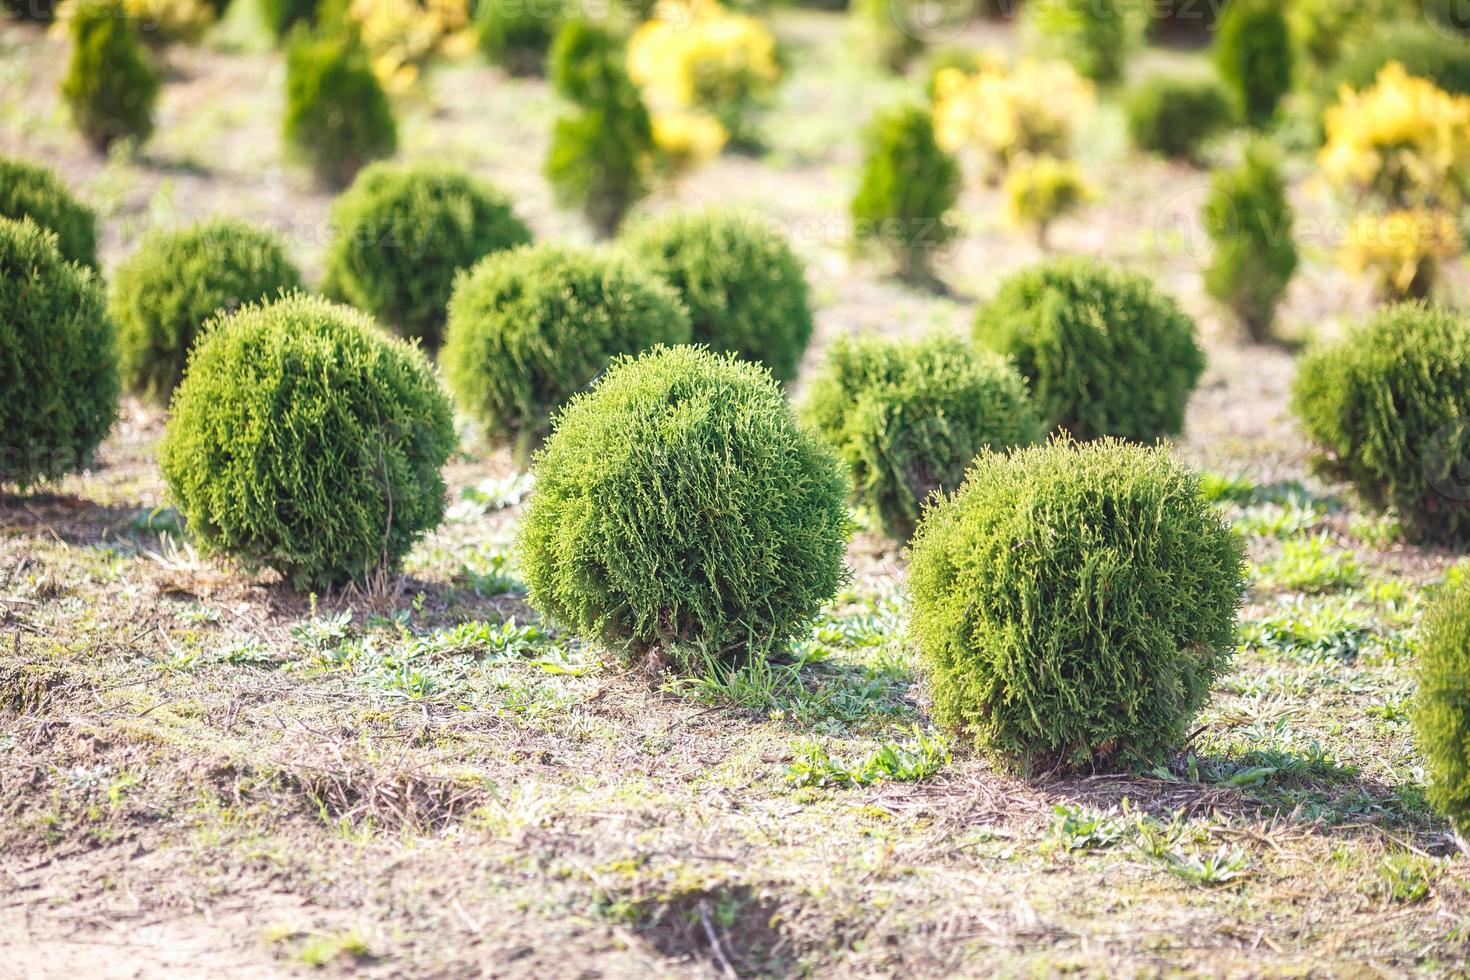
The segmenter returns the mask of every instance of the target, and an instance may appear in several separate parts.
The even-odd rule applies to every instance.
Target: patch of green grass
[[[1378,896],[1387,904],[1413,904],[1424,900],[1430,895],[1434,881],[1441,871],[1439,864],[1435,859],[1412,854],[1396,854],[1382,858],[1377,867],[1377,878],[1370,882],[1369,893]]]
[[[1374,636],[1372,620],[1366,612],[1350,602],[1332,602],[1294,598],[1279,604],[1277,612],[1245,622],[1240,630],[1243,648],[1274,653],[1304,664],[1353,661]]]
[[[1288,540],[1277,557],[1253,569],[1253,579],[1264,589],[1320,593],[1355,588],[1364,578],[1363,569],[1351,551],[1335,548],[1325,533],[1308,538]]]
[[[884,781],[918,782],[932,777],[951,761],[949,741],[942,736],[929,735],[915,729],[912,739],[904,743],[884,742],[859,761],[847,762],[830,755],[820,742],[811,739],[798,747],[796,760],[783,770],[788,781],[799,786],[863,787]]]

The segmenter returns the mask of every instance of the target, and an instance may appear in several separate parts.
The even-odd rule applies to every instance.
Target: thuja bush
[[[1414,715],[1418,747],[1426,762],[1427,799],[1445,815],[1461,835],[1470,836],[1470,706],[1470,580],[1448,585],[1432,604],[1424,620],[1418,652],[1418,687]]]
[[[672,285],[690,314],[693,341],[717,351],[732,351],[747,359],[764,363],[780,382],[793,380],[813,330],[813,320],[804,269],[785,236],[756,215],[720,210],[652,218],[631,231],[626,244],[640,263]]]
[[[902,276],[921,279],[929,274],[934,254],[954,237],[956,231],[948,215],[958,200],[962,176],[956,159],[937,145],[932,115],[918,106],[906,106],[881,114],[867,129],[860,183],[850,207],[854,225],[854,235],[860,245],[879,245],[892,255]]]
[[[973,326],[978,344],[1012,358],[1027,381],[1043,419],[1083,440],[1109,435],[1146,442],[1182,430],[1186,405],[1205,364],[1194,321],[1145,277],[1092,260],[1062,259],[1025,269],[1005,280],[994,298],[979,309]]]
[[[648,192],[650,168],[656,152],[652,122],[641,95],[626,71],[623,43],[605,28],[576,19],[565,24],[557,34],[550,56],[553,88],[574,107],[555,122],[544,171],[562,205],[580,208],[597,234],[606,238],[615,233],[629,209]]]
[[[636,359],[620,358],[592,390],[575,398],[557,417],[555,430],[535,462],[536,485],[523,524],[519,551],[531,602],[553,620],[650,668],[669,667],[698,673],[715,662],[760,657],[798,636],[844,580],[845,484],[831,450],[795,424],[780,385],[760,366],[692,347],[658,348]]]
[[[690,340],[690,322],[671,288],[623,256],[544,245],[517,249],[488,256],[459,279],[450,302],[445,344],[440,359],[449,386],[462,407],[481,424],[490,442],[511,445],[519,458],[525,459],[550,429],[550,414],[597,377],[615,355],[637,353],[658,344],[680,344]]]
[[[1066,60],[1084,77],[1104,86],[1120,83],[1125,75],[1127,59],[1144,26],[1135,6],[1122,0],[1030,0],[1025,9],[1026,25],[1034,46],[1044,55]]]
[[[1351,481],[1369,503],[1396,509],[1409,539],[1462,546],[1470,542],[1470,493],[1465,476],[1470,455],[1470,324],[1463,315],[1423,305],[1405,304],[1389,309],[1351,331],[1341,340],[1314,348],[1302,359],[1293,391],[1293,407],[1308,433],[1324,452],[1321,462],[1329,472]]]
[[[0,218],[0,484],[26,488],[85,467],[115,419],[118,386],[114,328],[107,314],[101,288],[91,270],[66,260],[58,251],[55,236],[28,218],[19,222]]]
[[[345,187],[362,167],[374,160],[392,156],[397,149],[397,131],[388,98],[360,44],[339,36],[315,38],[303,31],[296,34],[288,47],[286,62],[287,101],[283,125],[283,137],[290,151],[310,165],[321,182],[332,187]]]
[[[439,472],[456,444],[450,407],[424,354],[409,344],[383,335],[368,317],[351,309],[297,293],[263,305],[251,305],[207,327],[172,403],[172,414],[160,450],[160,464],[172,495],[201,551],[235,557],[247,567],[271,567],[298,589],[338,586],[396,566],[415,541],[441,521],[446,487]]]
[[[465,172],[434,164],[406,166],[378,163],[366,168],[332,206],[333,238],[327,252],[323,289],[329,296],[348,302],[396,328],[403,336],[420,339],[429,350],[437,349],[442,339],[447,306],[456,275],[490,253],[531,242],[530,230],[513,212],[509,199],[493,186]]]
[[[1219,82],[1211,78],[1179,78],[1156,76],[1145,81],[1132,91],[1126,105],[1128,129],[1133,144],[1140,149],[1176,159],[1197,160],[1205,142],[1228,127],[1233,115],[1229,94]]]
[[[218,219],[175,231],[158,229],[146,235],[136,250],[119,266],[111,282],[110,307],[118,332],[123,381],[129,389],[147,399],[165,404],[184,374],[188,356],[204,323],[219,314],[302,287],[301,277],[278,236],[234,219]]]
[[[928,680],[936,722],[962,731],[999,760],[1029,771],[1155,761],[1180,744],[1233,652],[1236,616],[1243,589],[1242,544],[1201,492],[1199,480],[1162,449],[1104,440],[1084,445],[1059,439],[1045,446],[979,456],[960,490],[925,515],[912,545],[909,572],[911,627]]]
[[[1398,61],[1412,77],[1426,79],[1445,92],[1461,95],[1470,94],[1470,46],[1463,40],[1451,38],[1417,21],[1378,27],[1372,35],[1347,51],[1326,76],[1320,87],[1319,102],[1325,106],[1336,102],[1343,87],[1358,91],[1371,87],[1387,63]]]
[[[544,71],[549,50],[563,19],[561,0],[478,0],[479,5],[474,18],[474,29],[479,48],[488,61],[503,68],[512,76],[539,75]]]
[[[22,160],[0,157],[0,217],[18,220],[27,217],[56,236],[58,248],[63,258],[96,269],[97,216],[93,210],[75,199],[56,175],[48,168]]]
[[[1213,244],[1213,257],[1203,276],[1208,293],[1231,309],[1253,340],[1262,341],[1270,339],[1278,305],[1297,269],[1298,255],[1293,236],[1294,216],[1286,196],[1286,184],[1267,145],[1249,147],[1240,166],[1215,173],[1201,216],[1204,227]]]
[[[72,51],[68,69],[60,88],[79,133],[96,149],[103,152],[120,139],[146,140],[153,130],[155,106],[160,80],[141,48],[134,23],[119,2],[80,3],[70,20]]]
[[[937,335],[918,341],[840,338],[832,347],[823,370],[813,379],[803,406],[803,417],[835,447],[852,475],[856,500],[872,511],[886,535],[905,541],[912,533],[925,504],[934,493],[956,490],[973,458],[984,448],[1004,450],[1037,442],[1044,434],[1023,380],[1001,356],[975,351],[959,339]]]
[[[1293,76],[1293,49],[1283,4],[1273,0],[1231,0],[1223,15],[1214,50],[1217,69],[1232,93],[1243,118],[1254,127],[1263,127],[1275,117],[1279,104],[1291,87]]]

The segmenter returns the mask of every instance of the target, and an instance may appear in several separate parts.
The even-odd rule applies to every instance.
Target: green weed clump
[[[481,424],[490,442],[513,445],[518,457],[524,460],[551,428],[551,414],[604,371],[613,356],[636,353],[659,344],[677,344],[689,341],[690,323],[671,287],[637,268],[629,257],[543,245],[492,254],[458,279],[451,300],[441,363],[447,382],[462,407]]]
[[[114,326],[107,315],[102,289],[91,270],[63,259],[55,236],[28,218],[18,222],[0,218],[0,484],[25,488],[89,466],[94,451],[115,421],[118,386]]]
[[[1175,159],[1198,160],[1203,145],[1210,139],[1229,127],[1234,115],[1228,91],[1214,78],[1184,78],[1153,76],[1130,92],[1126,105],[1128,130],[1132,143],[1139,149]]]
[[[1274,119],[1281,100],[1291,90],[1294,53],[1284,5],[1274,0],[1231,0],[1222,17],[1214,48],[1216,66],[1222,79],[1230,89],[1245,121],[1255,128],[1262,128]]]
[[[95,211],[75,199],[54,172],[43,166],[19,159],[0,157],[0,217],[18,221],[27,217],[56,236],[58,248],[63,258],[97,270],[97,217]]]
[[[927,673],[936,722],[962,731],[1003,761],[1027,770],[1155,761],[1180,744],[1232,654],[1243,585],[1243,544],[1201,492],[1198,478],[1171,458],[1167,450],[1106,440],[1080,445],[1064,439],[1040,447],[980,454],[961,489],[925,515],[913,543],[910,563],[911,631]]]
[[[1132,5],[1121,0],[1031,0],[1026,9],[1026,24],[1034,44],[1042,54],[1067,61],[1082,76],[1106,87],[1123,81],[1128,57],[1144,27]]]
[[[1185,407],[1205,364],[1193,320],[1144,276],[1085,259],[1060,259],[1023,270],[1004,281],[995,297],[978,311],[973,329],[980,345],[1012,358],[1027,381],[1043,419],[1084,440],[1110,435],[1144,442],[1180,432],[1183,426]]]
[[[79,132],[95,150],[102,152],[121,139],[130,139],[142,144],[152,133],[160,78],[141,48],[135,24],[119,2],[81,3],[69,21],[73,52],[60,90]]]
[[[514,76],[541,75],[545,70],[548,53],[564,18],[558,3],[539,3],[534,0],[480,0],[473,24],[478,47],[487,60]]]
[[[1325,451],[1321,461],[1330,473],[1350,481],[1371,505],[1397,510],[1409,540],[1456,545],[1470,543],[1470,483],[1466,476],[1470,454],[1470,323],[1461,315],[1418,303],[1391,307],[1338,341],[1311,349],[1301,362],[1293,392],[1293,408],[1310,437]]]
[[[368,317],[349,308],[297,293],[266,304],[249,306],[206,327],[172,403],[172,414],[160,450],[160,465],[174,501],[203,552],[233,556],[248,567],[274,568],[297,590],[338,586],[395,568],[414,542],[440,522],[445,508],[445,487],[440,471],[456,444],[450,407],[424,354],[405,342],[386,337]]]
[[[403,166],[382,162],[366,167],[332,206],[333,239],[327,251],[323,289],[328,296],[350,303],[395,328],[405,337],[418,339],[432,352],[442,343],[446,309],[457,275],[488,254],[531,242],[530,230],[514,213],[508,197],[489,184],[466,173],[433,163]]]
[[[176,231],[152,230],[116,271],[110,289],[110,310],[118,328],[123,381],[129,389],[149,400],[165,404],[183,376],[189,353],[203,325],[219,313],[227,314],[244,305],[302,288],[301,276],[277,234],[233,219],[216,219]]]
[[[1001,356],[974,350],[958,339],[936,335],[923,340],[893,342],[875,338],[838,338],[821,373],[812,381],[802,416],[834,446],[852,474],[857,500],[872,510],[886,535],[907,541],[931,495],[956,490],[974,457],[983,449],[1005,450],[1039,441],[1044,431],[1029,398],[1024,381]]]
[[[283,125],[284,142],[291,151],[311,166],[319,181],[330,187],[345,187],[362,167],[374,160],[393,156],[398,146],[397,128],[386,93],[373,70],[366,53],[355,39],[338,36],[314,37],[304,31],[297,31],[288,47],[286,59],[287,102]]]
[[[1447,817],[1461,835],[1470,836],[1470,716],[1470,583],[1449,584],[1433,603],[1424,621],[1418,655],[1418,689],[1413,717],[1420,751],[1425,759],[1429,801]]]
[[[627,237],[628,249],[643,265],[671,284],[690,313],[693,342],[765,364],[779,381],[793,381],[814,326],[804,268],[785,237],[757,216],[729,211],[712,211],[652,219],[642,224]]]
[[[920,280],[930,274],[934,254],[951,240],[956,232],[948,216],[960,196],[961,176],[957,161],[937,144],[931,113],[917,106],[906,106],[881,114],[865,133],[864,159],[858,189],[850,205],[855,238],[859,245],[877,244],[892,255],[902,276]]]
[[[1253,340],[1264,341],[1272,337],[1277,307],[1286,292],[1299,262],[1293,235],[1294,215],[1286,196],[1286,185],[1273,155],[1264,144],[1251,147],[1238,167],[1217,172],[1212,179],[1210,193],[1202,211],[1202,223],[1215,248],[1211,263],[1204,273],[1205,286],[1210,295],[1230,308]]]
[[[552,87],[575,108],[556,120],[544,171],[562,205],[580,208],[598,235],[609,238],[617,231],[629,209],[648,192],[650,166],[656,152],[651,119],[639,91],[626,73],[624,44],[607,29],[578,19],[566,23],[557,34],[550,54]]]
[[[604,378],[565,407],[535,464],[536,483],[524,521],[519,552],[531,603],[555,621],[652,669],[668,667],[699,675],[718,663],[761,657],[800,636],[845,578],[846,488],[836,459],[817,437],[796,425],[780,385],[758,365],[691,347],[675,347],[617,360]]]

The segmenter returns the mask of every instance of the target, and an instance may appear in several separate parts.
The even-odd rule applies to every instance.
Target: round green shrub
[[[779,384],[757,365],[691,347],[658,348],[636,359],[620,358],[592,390],[575,398],[557,417],[555,431],[535,460],[536,485],[525,515],[519,550],[531,603],[558,623],[650,667],[671,666],[696,673],[719,661],[762,656],[799,635],[845,578],[846,489],[837,462],[817,437],[796,425]]]
[[[1199,158],[1201,147],[1207,140],[1229,127],[1232,117],[1232,107],[1227,91],[1215,79],[1181,78],[1156,76],[1148,79],[1132,91],[1126,105],[1128,129],[1132,142],[1137,148],[1172,158],[1194,160]]]
[[[1135,46],[1144,24],[1137,16],[1137,8],[1124,0],[1030,0],[1025,11],[1026,25],[1035,47],[1045,56],[1059,58],[1070,63],[1079,74],[1104,86],[1116,85],[1124,79],[1129,54]]]
[[[603,372],[613,356],[636,353],[656,345],[686,343],[690,337],[690,322],[670,286],[636,268],[630,258],[545,245],[521,248],[488,256],[459,279],[450,302],[445,344],[440,359],[448,384],[462,407],[481,423],[490,441],[513,445],[522,460],[551,429],[550,415]]]
[[[623,43],[607,29],[581,20],[570,20],[559,29],[550,54],[552,85],[575,108],[555,121],[544,171],[560,204],[581,209],[596,234],[606,239],[616,232],[630,208],[648,192],[650,162],[656,154],[651,118],[639,91],[627,74]]]
[[[711,211],[662,217],[645,222],[628,236],[627,246],[641,264],[661,277],[674,288],[690,313],[693,342],[766,364],[778,381],[793,380],[814,328],[805,270],[784,235],[755,215],[726,211]]]
[[[227,314],[244,305],[302,288],[302,279],[277,235],[233,219],[217,219],[178,231],[156,230],[146,235],[140,245],[118,268],[111,283],[110,308],[118,329],[124,385],[144,398],[165,404],[183,376],[190,351],[202,326],[219,312]]]
[[[957,161],[936,143],[931,113],[918,106],[905,106],[880,114],[866,131],[864,155],[859,186],[850,206],[854,237],[860,245],[876,244],[891,253],[903,277],[918,279],[928,276],[934,254],[952,239],[956,232],[948,216],[958,200],[962,179]]]
[[[1291,88],[1293,73],[1293,50],[1284,7],[1278,0],[1231,0],[1223,13],[1215,47],[1215,62],[1220,75],[1232,92],[1244,119],[1253,127],[1262,128],[1273,119],[1281,100]]]
[[[110,429],[116,414],[118,386],[114,328],[106,313],[102,290],[92,271],[62,258],[54,235],[27,218],[19,222],[0,218],[0,483],[25,488],[89,466],[93,452]]]
[[[29,217],[42,227],[56,235],[58,247],[62,257],[96,270],[97,218],[93,210],[75,199],[56,175],[48,168],[22,160],[0,157],[0,217],[16,220]]]
[[[1470,323],[1462,315],[1427,306],[1408,304],[1388,309],[1339,340],[1313,349],[1302,359],[1293,391],[1293,408],[1311,438],[1326,452],[1322,462],[1328,471],[1353,483],[1370,504],[1397,509],[1408,538],[1460,546],[1470,543],[1470,487],[1464,478],[1470,456]]]
[[[455,444],[451,409],[424,354],[407,343],[384,336],[368,317],[351,309],[297,293],[263,305],[248,306],[209,325],[191,357],[187,373],[177,391],[159,457],[163,475],[191,533],[206,553],[232,555],[248,566],[274,568],[296,589],[337,586],[396,566],[415,541],[441,521],[446,490],[440,472]]]
[[[1129,761],[1152,762],[1179,745],[1233,653],[1236,617],[1244,589],[1242,543],[1201,493],[1198,477],[1171,459],[1166,450],[1105,440],[1083,445],[1059,439],[1045,446],[980,455],[958,492],[926,513],[912,545],[909,570],[910,626],[927,677],[936,722],[962,731],[1002,761],[1031,771]]]
[[[514,76],[541,75],[545,69],[548,53],[563,20],[561,0],[480,0],[474,19],[474,29],[479,48],[489,62],[501,67]]]
[[[1012,358],[1027,381],[1043,419],[1083,440],[1109,435],[1146,442],[1182,431],[1186,403],[1206,364],[1193,320],[1144,276],[1085,259],[1061,259],[1025,269],[1004,281],[995,297],[977,311],[974,334],[980,345]]]
[[[154,124],[154,109],[161,80],[141,49],[134,23],[118,2],[80,3],[70,22],[72,51],[68,69],[60,88],[79,133],[98,151],[104,151],[120,139],[129,138],[141,143],[151,135]]]
[[[857,501],[872,509],[886,535],[905,541],[912,533],[926,502],[935,492],[949,493],[958,487],[970,463],[983,448],[1006,450],[1039,441],[1044,433],[1022,379],[1004,359],[988,352],[977,352],[958,339],[937,335],[916,341],[839,338],[829,352],[825,366],[812,382],[803,407],[803,418],[832,443],[852,474]]]
[[[1470,704],[1470,579],[1447,586],[1431,605],[1423,623],[1418,653],[1418,686],[1414,715],[1418,747],[1425,761],[1428,800],[1448,818],[1459,834],[1470,836]]]
[[[1293,237],[1294,216],[1286,195],[1286,185],[1268,145],[1250,146],[1240,167],[1217,172],[1212,179],[1210,192],[1202,211],[1202,223],[1214,246],[1214,256],[1203,277],[1208,293],[1231,309],[1254,341],[1270,340],[1278,306],[1297,268],[1298,256]]]
[[[315,38],[298,31],[288,47],[286,62],[287,102],[282,133],[288,149],[311,166],[319,181],[331,187],[345,187],[362,167],[374,160],[392,156],[397,150],[397,130],[388,98],[360,44],[335,36]]]
[[[531,232],[513,212],[507,197],[487,183],[459,170],[428,164],[407,166],[379,163],[366,168],[332,206],[333,239],[327,251],[323,289],[329,296],[352,303],[434,351],[442,341],[446,309],[456,275],[488,254],[531,242]]]

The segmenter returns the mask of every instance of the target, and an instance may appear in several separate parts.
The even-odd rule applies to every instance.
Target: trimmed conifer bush
[[[488,61],[502,68],[513,76],[539,75],[544,72],[548,53],[563,20],[560,0],[479,0],[479,8],[475,15],[474,29],[479,48]]]
[[[758,365],[688,346],[656,349],[636,359],[621,357],[591,391],[578,396],[557,416],[555,430],[535,460],[536,484],[521,528],[520,555],[531,602],[551,619],[653,670],[664,666],[699,673],[715,662],[760,657],[800,635],[844,580],[845,484],[829,447],[795,423],[780,386]]]
[[[648,192],[650,163],[656,156],[652,122],[640,92],[626,73],[624,44],[604,27],[573,19],[559,30],[550,54],[552,83],[558,93],[574,105],[573,111],[556,119],[545,167],[546,175],[562,205],[580,208],[599,237],[610,237],[617,231],[629,209]]]
[[[159,229],[150,232],[117,270],[111,284],[110,307],[118,332],[124,385],[146,399],[165,404],[183,376],[190,351],[203,325],[218,314],[227,314],[244,305],[302,288],[301,276],[277,235],[233,219],[217,219],[177,231]]]
[[[958,200],[961,178],[957,160],[937,145],[931,113],[917,106],[904,106],[879,115],[866,131],[864,158],[858,189],[851,203],[854,235],[860,245],[878,244],[892,255],[902,276],[917,279],[929,276],[933,255],[956,235],[948,215]]]
[[[1336,103],[1343,86],[1358,92],[1374,85],[1383,67],[1396,60],[1412,76],[1432,81],[1435,86],[1451,94],[1470,95],[1470,44],[1448,37],[1418,21],[1379,26],[1371,36],[1349,49],[1326,76],[1319,89],[1319,102],[1325,106]]]
[[[323,287],[326,294],[363,309],[407,337],[420,339],[430,351],[438,348],[442,340],[446,310],[456,275],[490,253],[529,243],[532,233],[514,213],[507,197],[491,185],[462,171],[430,163],[407,166],[379,163],[366,168],[332,206],[333,239],[328,249]]]
[[[1025,10],[1025,22],[1034,44],[1044,56],[1066,60],[1082,76],[1104,86],[1116,85],[1123,80],[1128,56],[1135,45],[1144,25],[1137,15],[1137,8],[1124,0],[1031,0]]]
[[[1203,143],[1229,127],[1232,117],[1232,108],[1228,92],[1215,79],[1179,78],[1155,76],[1142,83],[1130,94],[1126,107],[1128,128],[1131,140],[1137,148],[1175,159],[1198,160]]]
[[[1241,542],[1201,492],[1199,479],[1159,448],[1106,440],[1080,445],[1064,439],[1039,447],[980,454],[960,490],[925,514],[912,545],[909,570],[910,625],[928,681],[935,721],[961,731],[1003,762],[1030,771],[1156,761],[1180,744],[1233,653],[1236,617],[1244,586]]]
[[[1418,651],[1418,686],[1414,715],[1418,748],[1425,761],[1428,800],[1447,817],[1460,835],[1470,837],[1470,714],[1470,580],[1465,579],[1447,586],[1431,605],[1423,623]]]
[[[1214,246],[1214,256],[1203,277],[1208,293],[1231,309],[1254,341],[1270,339],[1277,309],[1299,264],[1293,236],[1294,216],[1286,197],[1286,184],[1267,145],[1249,147],[1241,166],[1215,173],[1202,214],[1202,223]]]
[[[161,80],[141,49],[135,26],[119,2],[81,3],[70,20],[72,51],[67,73],[60,88],[78,130],[93,148],[103,152],[120,139],[129,138],[141,143],[151,135],[154,124],[154,109]]]
[[[19,159],[0,157],[0,217],[18,220],[28,217],[56,236],[58,248],[63,258],[97,270],[97,216],[93,210],[75,199],[56,175],[48,168]]]
[[[299,292],[266,304],[246,307],[209,325],[192,355],[160,449],[160,464],[173,498],[203,552],[237,557],[247,568],[271,567],[297,589],[338,586],[396,566],[415,541],[441,521],[446,489],[440,471],[456,444],[450,407],[425,356],[408,343],[384,336],[367,315]]]
[[[102,289],[91,270],[62,258],[54,235],[28,218],[18,221],[0,218],[0,484],[25,488],[89,466],[94,450],[110,429],[116,414],[118,386],[114,328],[106,312]]]
[[[755,215],[719,210],[692,214],[679,214],[646,221],[628,236],[628,247],[637,260],[674,287],[690,314],[693,342],[718,351],[733,351],[743,358],[764,363],[780,382],[793,381],[814,326],[804,268],[784,235]]]
[[[1193,319],[1146,277],[1092,260],[1062,259],[1031,267],[1006,279],[993,299],[978,310],[974,330],[978,344],[1012,358],[1027,381],[1042,419],[1083,440],[1109,435],[1146,442],[1182,431],[1187,401],[1206,364]]]
[[[802,416],[833,445],[853,476],[856,501],[871,509],[886,535],[905,541],[912,533],[927,501],[935,493],[956,490],[973,458],[984,448],[1006,450],[1038,441],[1044,433],[1022,379],[1000,355],[975,351],[959,339],[937,335],[916,341],[839,338],[829,352],[825,367],[811,383]]]
[[[345,187],[362,167],[375,160],[392,156],[397,150],[397,130],[387,96],[361,46],[353,40],[335,36],[315,38],[298,31],[288,47],[286,62],[287,103],[283,126],[283,137],[289,150],[311,166],[320,182],[332,187]]]
[[[1291,88],[1293,76],[1293,50],[1284,5],[1275,0],[1231,0],[1223,14],[1214,50],[1216,65],[1220,75],[1230,89],[1245,121],[1255,128],[1262,128],[1275,117],[1280,101]]]
[[[1470,458],[1470,324],[1463,315],[1428,306],[1407,303],[1385,311],[1339,340],[1313,349],[1302,359],[1293,391],[1293,408],[1310,436],[1326,453],[1321,461],[1329,472],[1351,482],[1370,504],[1396,509],[1407,536],[1414,540],[1462,546],[1470,542],[1470,489],[1465,478]]]
[[[445,344],[440,359],[448,384],[462,407],[481,424],[490,442],[512,445],[523,460],[551,429],[551,414],[599,375],[615,355],[638,353],[655,345],[686,343],[690,336],[689,320],[670,286],[636,268],[631,259],[610,253],[576,251],[558,246],[543,245],[519,248],[487,257],[458,279],[450,302]]]

